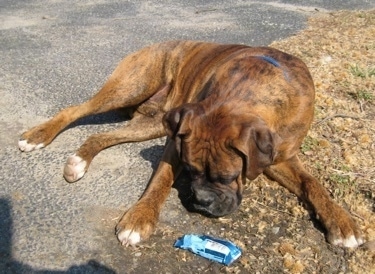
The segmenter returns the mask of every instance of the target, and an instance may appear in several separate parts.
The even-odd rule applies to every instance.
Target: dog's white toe
[[[34,150],[39,149],[44,147],[44,145],[43,143],[37,144],[31,144],[26,141],[28,140],[19,140],[18,145],[20,150],[24,152],[28,152]]]
[[[347,238],[343,239],[342,238],[336,239],[331,243],[338,246],[342,246],[348,248],[355,248],[363,244],[363,240],[362,238],[358,238],[358,239],[353,235]]]
[[[343,240],[343,246],[346,247],[351,248],[355,248],[359,246],[363,243],[363,240],[361,238],[357,239],[353,236],[351,236]]]
[[[86,161],[85,161],[80,157],[76,155],[73,155],[68,157],[67,161],[64,168],[64,178],[69,182],[74,182],[78,180],[83,177],[86,171]]]
[[[118,233],[117,237],[121,244],[125,246],[130,246],[128,245],[134,246],[140,242],[141,240],[140,234],[138,232],[131,230],[124,230],[119,233]]]

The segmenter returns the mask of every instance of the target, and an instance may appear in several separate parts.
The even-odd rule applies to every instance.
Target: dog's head
[[[225,107],[221,107],[214,109],[205,109],[201,104],[186,104],[186,105],[173,109],[164,115],[163,124],[169,137],[175,142],[177,151],[183,166],[190,173],[192,182],[192,190],[194,195],[193,206],[196,210],[212,216],[219,217],[233,212],[241,204],[243,185],[246,179],[255,179],[267,167],[273,163],[276,155],[276,147],[280,138],[277,134],[272,132],[260,118],[254,115],[246,114],[239,114]]]

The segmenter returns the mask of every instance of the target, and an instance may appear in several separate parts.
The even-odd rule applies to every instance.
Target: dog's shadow
[[[119,108],[121,109],[117,109],[102,113],[98,114],[89,115],[81,118],[71,123],[64,131],[77,126],[93,125],[97,125],[112,124],[119,123],[127,121],[131,119],[130,112],[131,111],[125,108]]]
[[[81,118],[69,125],[64,131],[78,126],[93,125],[109,124],[125,122],[131,119],[131,114],[130,116],[131,109],[123,109],[118,109],[99,114],[91,115]],[[183,206],[190,212],[196,212],[191,205],[192,205],[192,197],[191,182],[189,178],[189,174],[185,171],[182,171],[178,178],[174,183],[172,187],[178,191],[178,196]],[[153,174],[155,172],[162,157],[165,145],[156,145],[143,149],[140,153],[141,157],[147,161],[149,161],[153,170]]]
[[[2,197],[0,200],[0,273],[20,273],[55,274],[65,274],[88,273],[96,273],[115,274],[116,272],[111,268],[94,259],[92,259],[85,264],[79,265],[73,265],[66,270],[35,269],[31,266],[16,259],[12,253],[13,248],[12,243],[13,234],[15,229],[13,223],[12,205],[10,199]],[[57,262],[60,263],[60,262],[57,258]]]
[[[183,170],[175,181],[172,187],[176,189],[178,193],[178,197],[183,205],[187,211],[192,212],[196,212],[192,206],[193,194],[191,188],[191,181],[189,175],[187,171]],[[155,172],[162,157],[165,146],[163,145],[156,145],[142,150],[140,153],[143,159],[150,162],[154,173]]]

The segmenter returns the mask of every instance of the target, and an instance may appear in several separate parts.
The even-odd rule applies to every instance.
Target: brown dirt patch
[[[375,251],[362,249],[349,250],[332,246],[325,241],[324,232],[319,224],[307,211],[295,196],[279,185],[261,176],[246,187],[243,203],[237,212],[224,218],[210,219],[197,214],[190,214],[179,205],[174,205],[180,218],[162,217],[156,235],[135,250],[123,249],[123,257],[134,263],[134,268],[128,268],[129,272],[145,273],[153,271],[167,273],[362,273],[375,273]],[[315,122],[301,148],[301,157],[305,165],[327,188],[337,202],[351,212],[363,231],[365,241],[375,241],[375,123],[375,96],[374,92],[375,68],[375,11],[337,12],[317,16],[310,19],[307,29],[288,39],[276,42],[271,45],[300,57],[309,66],[316,84],[316,105]],[[243,249],[243,254],[240,259],[228,267],[208,261],[183,250],[174,249],[172,245],[176,239],[186,233],[203,233],[233,241]],[[174,190],[169,201],[175,202],[177,192]]]

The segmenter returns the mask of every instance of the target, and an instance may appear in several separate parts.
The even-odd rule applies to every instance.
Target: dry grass
[[[365,240],[370,241],[375,240],[375,95],[375,10],[363,12],[351,12],[345,11],[327,14],[311,18],[307,29],[295,36],[283,41],[275,42],[271,46],[284,50],[301,58],[308,64],[314,79],[316,87],[315,121],[302,147],[304,163],[310,167],[312,172],[331,192],[335,199],[351,211],[357,219],[364,233]],[[349,266],[354,273],[375,273],[375,256],[374,251],[357,251],[351,259]]]

